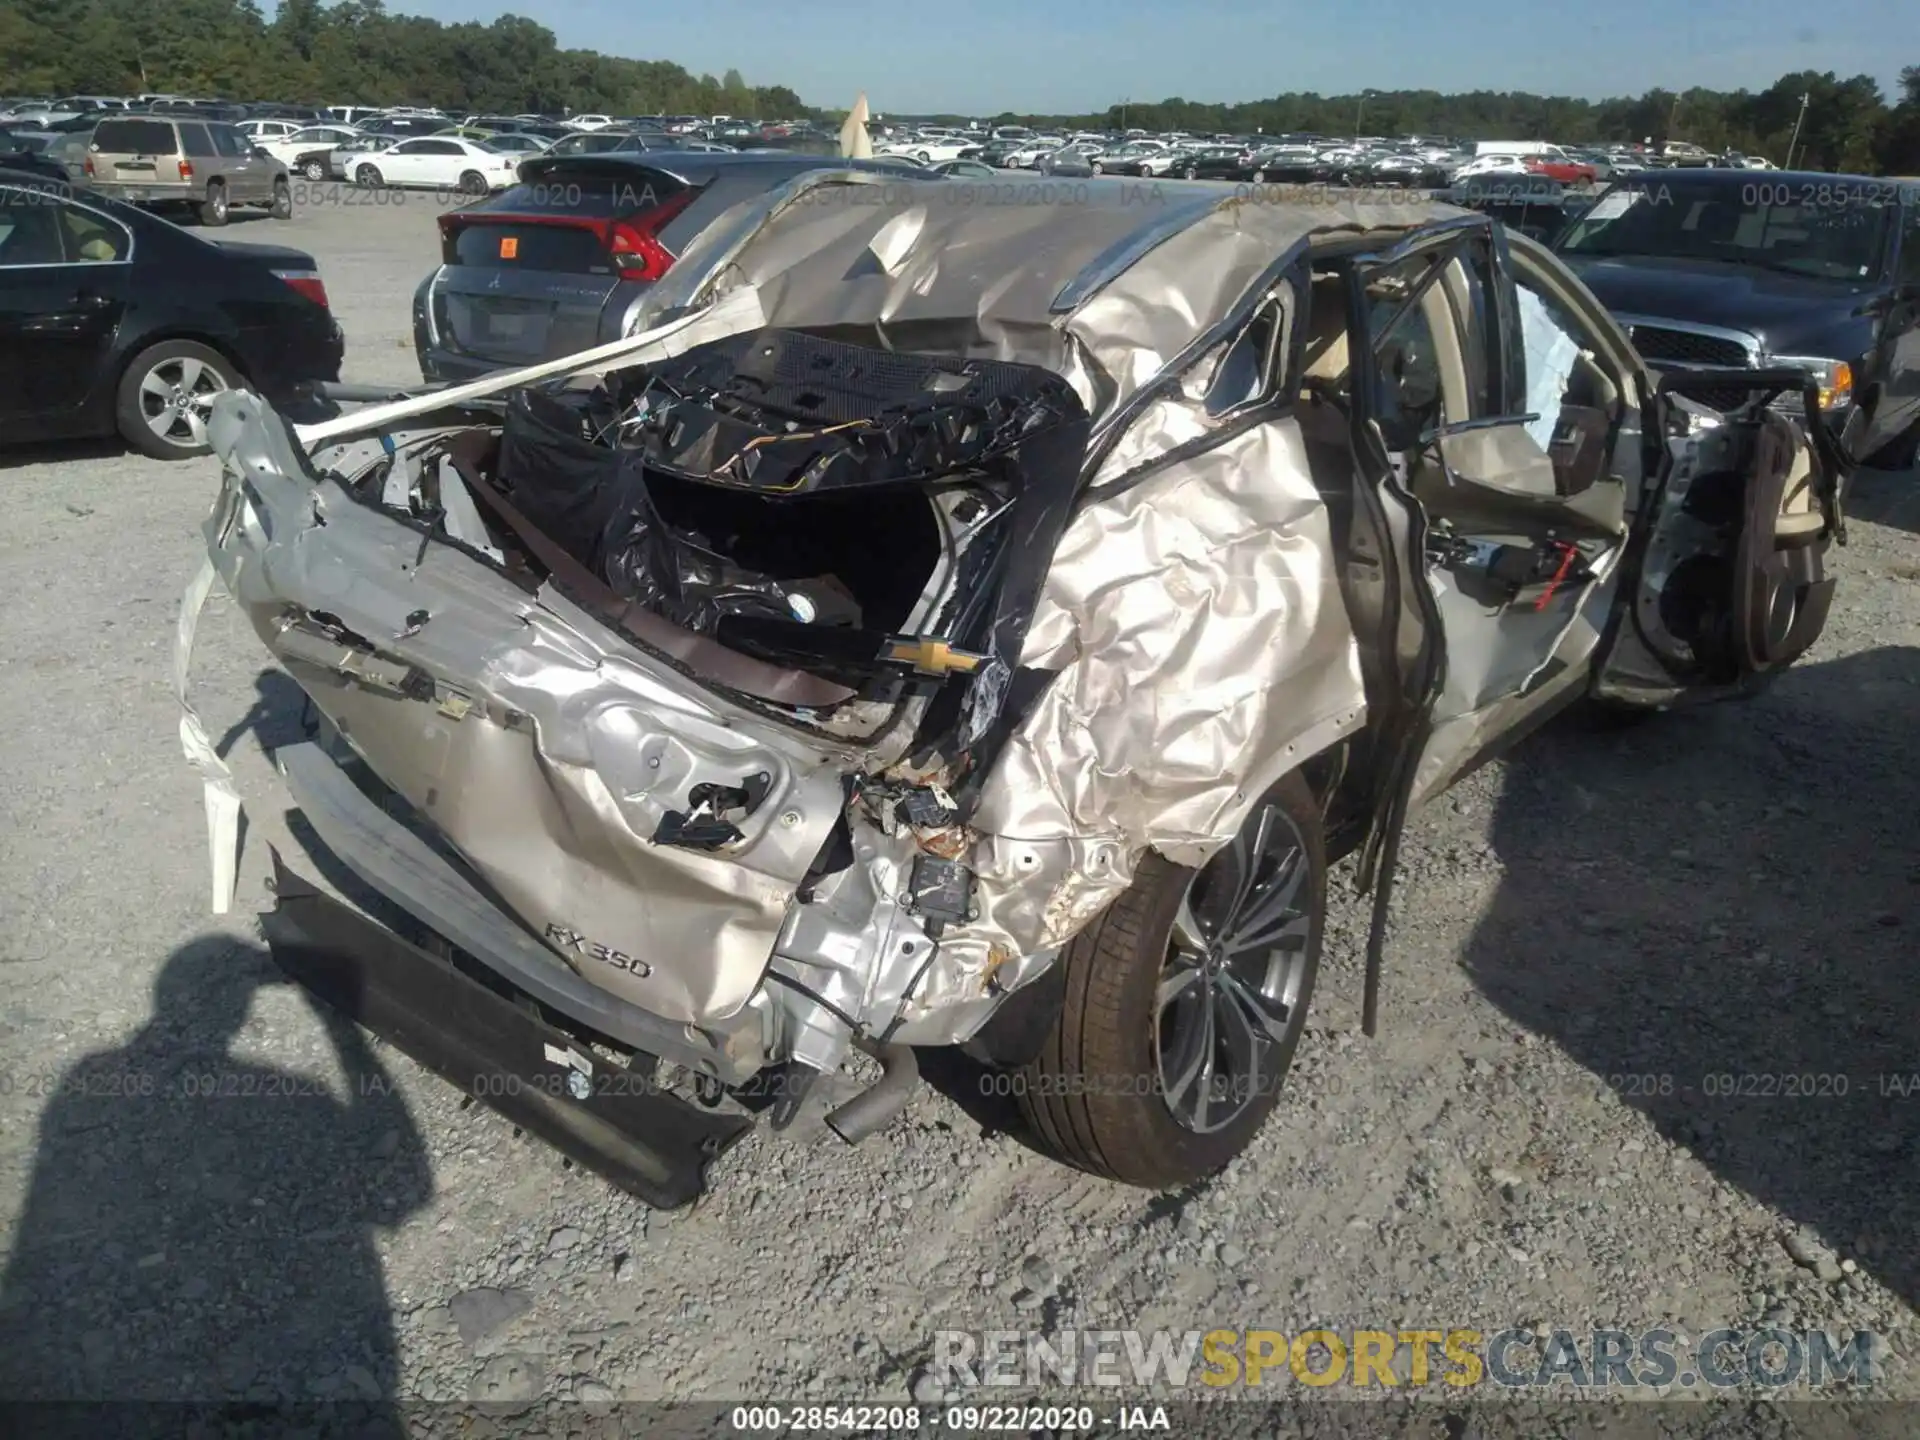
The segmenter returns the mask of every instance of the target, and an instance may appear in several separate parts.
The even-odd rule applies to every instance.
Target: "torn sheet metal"
[[[1365,711],[1357,648],[1340,594],[1326,512],[1307,472],[1304,447],[1291,421],[1256,428],[1082,512],[1058,549],[1024,662],[1058,673],[1006,751],[982,799],[975,826],[1013,841],[1105,838],[1127,863],[1109,865],[1104,884],[1074,876],[1075,895],[1035,895],[1034,911],[1010,938],[1020,952],[1060,943],[1124,887],[1132,859],[1149,846],[1177,863],[1197,865],[1237,830],[1251,804],[1280,776],[1361,723]],[[1177,442],[1199,424],[1192,401],[1157,403],[1132,433],[1150,432],[1154,449]],[[1134,457],[1124,448],[1108,461],[1114,474],[1130,467]]]
[[[982,186],[815,171],[722,217],[705,230],[646,299],[646,315],[657,318],[746,289],[757,290],[769,325],[822,331],[883,348],[996,358],[1046,366],[1072,379],[1096,420],[1197,339],[1273,262],[1306,237],[1323,231],[1401,228],[1469,213],[1437,203],[1370,203],[1330,189],[1278,204],[1275,190],[1239,187],[1230,192],[1146,180],[1018,181]],[[903,216],[912,216],[913,243],[902,254],[893,243]],[[1056,302],[1084,290],[1086,298],[1064,312]]]
[[[234,392],[216,402],[209,430],[228,464],[227,496],[250,490],[233,525],[209,521],[207,539],[227,585],[259,635],[374,772],[427,818],[524,922],[581,973],[622,999],[677,1022],[733,1014],[756,987],[794,891],[842,810],[842,772],[859,766],[858,753],[772,724],[690,683],[673,665],[642,653],[548,588],[533,596],[481,561],[422,535],[305,473],[290,436],[254,396]],[[762,773],[768,778],[737,848],[722,856],[652,842],[664,817],[701,785],[733,786]],[[348,635],[380,638],[380,660],[418,678],[400,691],[359,682],[350,663],[331,668],[297,658],[284,625],[290,601],[335,618]],[[443,683],[473,702],[457,720],[437,705]],[[433,620],[409,634],[408,617],[424,607]]]

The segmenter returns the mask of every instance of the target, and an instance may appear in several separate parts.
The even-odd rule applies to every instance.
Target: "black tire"
[[[312,183],[322,183],[330,177],[327,164],[322,158],[314,157],[307,160],[302,167],[303,178]]]
[[[1251,175],[1251,183],[1256,185],[1263,184],[1265,180],[1265,172],[1260,169],[1255,169]]]
[[[193,438],[194,424],[185,411],[178,412],[178,423],[166,427],[171,435],[162,433],[160,422],[168,406],[148,383],[172,387],[172,381],[197,365],[202,373],[210,372],[212,381],[202,385],[197,377],[191,392],[203,396],[238,387],[244,382],[229,361],[217,351],[193,341],[175,339],[160,342],[137,354],[123,373],[117,389],[115,412],[117,430],[130,447],[160,459],[183,459],[206,454],[210,448],[203,439]]]
[[[459,193],[466,196],[485,196],[489,191],[488,183],[484,176],[474,170],[461,173],[457,188]]]
[[[1190,181],[1198,178],[1197,173],[1197,167],[1190,164],[1185,166],[1182,172],[1183,178]]]
[[[206,199],[197,205],[196,210],[198,221],[202,226],[217,227],[228,224],[230,217],[230,201],[226,185],[223,181],[215,180],[209,184],[206,194]]]
[[[290,185],[284,177],[274,180],[269,212],[273,218],[284,220],[293,218],[293,203]]]
[[[1302,776],[1284,778],[1253,811],[1255,818],[1269,805],[1290,823],[1305,867],[1296,909],[1306,924],[1282,1034],[1269,1042],[1258,1077],[1227,1124],[1201,1131],[1178,1121],[1163,1092],[1159,992],[1168,964],[1176,917],[1196,880],[1207,875],[1147,854],[1138,865],[1132,885],[1062,953],[1065,999],[1041,1052],[1020,1074],[1020,1106],[1037,1139],[1057,1157],[1087,1171],[1149,1189],[1179,1188],[1218,1172],[1245,1149],[1273,1109],[1304,1028],[1324,931],[1327,865],[1320,810]]]
[[[355,169],[354,178],[356,185],[370,190],[384,187],[384,178],[376,165],[364,164]]]
[[[1098,176],[1104,173],[1104,166],[1099,162],[1091,162],[1090,169],[1092,175]]]

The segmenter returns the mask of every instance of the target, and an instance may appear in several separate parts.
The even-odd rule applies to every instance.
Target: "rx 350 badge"
[[[639,958],[591,940],[569,927],[556,923],[548,923],[545,933],[546,939],[560,948],[607,965],[642,979],[650,977],[652,969],[649,963]]]

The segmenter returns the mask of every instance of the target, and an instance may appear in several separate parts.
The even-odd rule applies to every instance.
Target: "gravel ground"
[[[1609,731],[1560,722],[1466,783],[1411,827],[1378,1042],[1357,1033],[1365,906],[1337,900],[1314,1019],[1284,1106],[1240,1163],[1201,1193],[1155,1198],[1084,1177],[1034,1155],[960,1082],[926,1089],[894,1127],[857,1150],[753,1134],[717,1168],[714,1193],[692,1212],[651,1214],[392,1052],[322,1018],[269,964],[254,929],[271,843],[299,856],[263,749],[294,734],[294,710],[243,622],[216,599],[201,627],[196,693],[213,734],[226,733],[252,823],[235,916],[210,917],[198,781],[179,755],[168,674],[174,617],[216,479],[210,462],[168,466],[102,447],[6,455],[0,568],[0,1210],[11,1255],[0,1321],[0,1394],[476,1398],[906,1398],[943,1328],[1384,1326],[1710,1328],[1761,1322],[1884,1332],[1887,1387],[1910,1397],[1920,1265],[1917,1028],[1920,774],[1908,750],[1920,688],[1920,477],[1861,476],[1838,606],[1818,651],[1763,699]],[[437,251],[429,199],[392,207],[310,204],[291,222],[251,221],[231,233],[314,249],[349,339],[347,379],[411,381],[408,298]],[[233,1094],[187,1098],[203,1074]]]

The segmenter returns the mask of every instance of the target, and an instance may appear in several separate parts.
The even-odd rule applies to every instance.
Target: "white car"
[[[303,127],[300,122],[266,118],[245,120],[236,123],[235,128],[248,136],[254,144],[264,146],[266,142],[285,139]]]
[[[1451,172],[1449,179],[1453,183],[1483,175],[1521,175],[1528,174],[1524,155],[1493,153],[1479,155]]]
[[[890,144],[883,150],[876,152],[876,158],[890,156],[894,158],[907,159],[923,165],[960,158],[963,151],[978,148],[979,141],[959,137],[935,136],[922,136],[913,140]]]
[[[317,182],[329,178],[330,164],[327,152],[361,137],[361,131],[346,125],[314,125],[296,129],[283,136],[256,140],[258,146],[307,180]]]
[[[402,140],[394,145],[354,156],[350,162],[350,178],[357,184],[369,188],[392,187],[425,187],[481,194],[507,187],[517,182],[520,157],[505,153],[487,144],[448,136],[429,136]]]
[[[596,131],[609,128],[619,123],[613,118],[605,114],[575,114],[562,123],[577,131]]]

